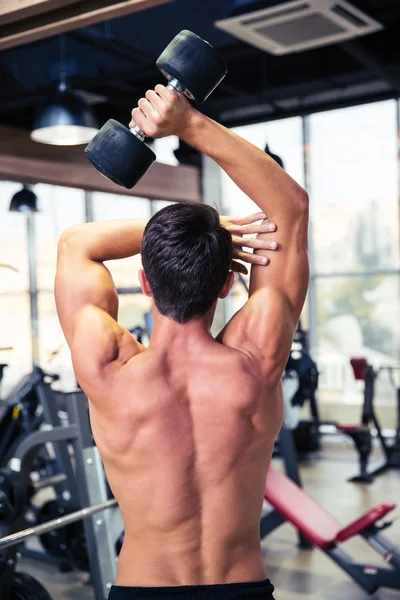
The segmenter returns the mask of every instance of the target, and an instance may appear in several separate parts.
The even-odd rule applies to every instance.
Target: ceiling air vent
[[[382,25],[344,0],[292,0],[272,7],[217,21],[215,25],[219,28],[244,41],[261,49],[276,55],[280,55],[302,51],[359,37],[382,29]]]

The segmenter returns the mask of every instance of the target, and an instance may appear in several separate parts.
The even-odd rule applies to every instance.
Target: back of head
[[[220,224],[219,216],[216,210],[207,205],[182,203],[168,206],[156,213],[150,220],[145,229],[142,241],[141,252],[144,271],[152,292],[155,304],[160,313],[180,323],[184,323],[196,317],[202,316],[211,308],[222,289],[229,273],[232,256],[232,241],[230,233]]]

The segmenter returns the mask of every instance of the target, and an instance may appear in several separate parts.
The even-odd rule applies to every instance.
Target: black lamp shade
[[[39,107],[35,116],[33,130],[31,133],[31,139],[38,142],[54,145],[75,145],[88,143],[97,132],[98,128],[96,120],[90,107],[78,96],[72,92],[61,86],[56,93],[46,99],[43,105]]]
[[[16,193],[12,198],[9,210],[15,212],[38,212],[37,203],[37,197],[33,191],[24,186],[23,189]]]

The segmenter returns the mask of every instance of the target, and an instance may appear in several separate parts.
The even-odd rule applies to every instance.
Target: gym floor
[[[362,600],[368,598],[376,600],[400,600],[400,592],[387,590],[379,591],[371,597],[366,594],[326,556],[318,550],[306,551],[297,548],[297,535],[290,525],[285,524],[263,541],[263,550],[269,576],[276,588],[276,600],[306,599],[311,600]],[[351,445],[346,441],[328,437],[324,439],[324,449],[317,457],[302,465],[301,472],[305,489],[339,519],[344,525],[356,518],[364,511],[386,500],[400,499],[400,472],[390,471],[377,478],[373,484],[365,486],[348,483],[346,479],[357,472],[356,454]],[[20,569],[32,574],[43,584],[55,600],[93,600],[92,587],[85,585],[89,577],[76,572],[63,574],[49,564],[22,558],[20,562]],[[360,537],[346,542],[345,547],[353,557],[362,562],[370,562],[380,564],[379,556],[370,549]],[[400,544],[400,517],[383,535]],[[378,463],[381,457],[377,448],[374,452],[374,462]],[[394,516],[400,516],[398,511]]]

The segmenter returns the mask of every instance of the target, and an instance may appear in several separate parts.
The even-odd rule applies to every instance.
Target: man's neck
[[[185,351],[192,351],[211,342],[213,339],[210,332],[211,323],[211,319],[209,314],[197,319],[193,319],[183,324],[181,324],[167,317],[162,315],[154,308],[154,316],[153,327],[149,349],[163,352],[164,349],[170,353],[175,349],[180,352]]]

